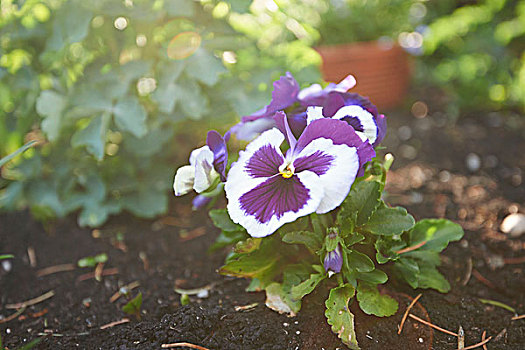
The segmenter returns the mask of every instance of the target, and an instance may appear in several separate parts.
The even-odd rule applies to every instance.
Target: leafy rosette
[[[263,237],[271,234],[283,224],[295,221],[299,217],[314,213],[326,213],[338,207],[346,197],[362,165],[376,155],[369,143],[361,140],[352,127],[343,121],[332,119],[317,120],[309,124],[297,141],[291,131],[285,113],[281,112],[276,116],[276,124],[285,130],[274,128],[265,132],[248,145],[245,151],[240,153],[239,160],[231,167],[225,187],[226,195],[228,199],[228,211],[233,221],[243,226],[252,237]],[[286,138],[289,148],[284,156],[280,148]]]

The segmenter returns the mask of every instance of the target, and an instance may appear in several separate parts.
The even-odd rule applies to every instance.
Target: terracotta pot
[[[377,106],[381,109],[391,108],[400,104],[405,98],[411,78],[411,66],[408,54],[399,45],[389,46],[375,42],[359,42],[355,43],[330,46],[321,46],[316,48],[317,52],[321,55],[323,63],[321,68],[324,80],[337,83],[349,74],[354,75],[357,81],[357,85],[351,91],[368,97]]]

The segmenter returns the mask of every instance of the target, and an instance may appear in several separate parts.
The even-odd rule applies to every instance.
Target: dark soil
[[[122,216],[113,220],[101,230],[78,229],[73,218],[68,218],[45,227],[31,219],[27,212],[0,215],[0,254],[11,253],[16,257],[0,267],[0,322],[0,333],[5,347],[13,349],[40,338],[37,349],[158,349],[165,343],[186,342],[212,349],[345,349],[324,319],[325,290],[307,297],[298,316],[291,318],[275,313],[264,306],[264,293],[248,293],[244,291],[248,281],[223,277],[216,272],[227,252],[207,253],[217,234],[204,213],[191,212],[188,199],[174,200],[169,216],[153,222]],[[500,302],[515,309],[517,314],[525,314],[525,280],[524,269],[525,243],[522,238],[509,238],[498,230],[500,222],[508,213],[525,210],[525,187],[523,180],[525,165],[525,139],[512,126],[513,118],[495,115],[464,118],[454,127],[439,113],[420,119],[394,112],[389,118],[389,136],[384,143],[396,157],[395,169],[389,174],[388,203],[403,205],[418,219],[426,217],[445,217],[460,223],[467,233],[462,241],[451,245],[444,253],[441,270],[453,286],[449,295],[427,290],[412,290],[405,285],[390,281],[383,290],[401,302],[399,312],[388,319],[364,315],[355,305],[350,306],[356,317],[358,340],[362,349],[457,349],[457,339],[408,318],[401,335],[397,335],[397,327],[408,304],[419,293],[424,294],[411,312],[448,330],[457,332],[460,324],[466,332],[465,345],[478,344],[484,331],[490,336],[489,349],[525,349],[525,319],[511,321],[515,313],[498,306],[482,303],[479,298]],[[38,277],[40,269],[62,264],[75,264],[78,259],[106,252],[109,258],[102,270],[114,274],[102,276],[99,281],[82,276],[95,270],[88,268],[60,272]],[[131,291],[131,297],[142,291],[143,305],[140,320],[121,311],[127,297],[111,302],[111,298],[121,287],[137,280],[141,285]],[[4,320],[18,311],[7,306],[40,296],[52,290],[55,296],[29,307],[10,321]],[[189,305],[183,306],[174,288],[190,289],[209,286],[209,295],[191,296]],[[466,158],[475,157],[481,161],[479,169],[469,169]],[[130,321],[107,328],[103,326],[124,318]]]

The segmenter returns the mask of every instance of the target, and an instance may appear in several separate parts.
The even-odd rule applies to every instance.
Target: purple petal
[[[265,131],[272,129],[275,125],[275,121],[271,118],[259,118],[259,119],[251,121],[246,122],[242,121],[231,128],[229,132],[236,135],[238,139],[243,140],[250,141]]]
[[[377,137],[375,141],[373,146],[375,146],[379,144],[384,138],[386,134],[387,124],[386,117],[382,114],[376,118],[377,129],[378,127]]]
[[[208,132],[206,141],[207,145],[214,154],[214,160],[213,164],[215,169],[221,176],[221,181],[226,181],[225,172],[228,159],[228,153],[225,140],[216,130],[212,130]]]
[[[283,133],[292,153],[294,149],[297,142],[296,138],[295,137],[292,132],[288,123],[288,119],[285,113],[281,111],[280,111],[275,114],[273,118],[274,118],[277,128]]]
[[[324,259],[324,267],[326,272],[331,271],[338,273],[340,272],[342,267],[343,261],[341,250],[338,244],[335,250],[330,252],[327,252]]]
[[[212,197],[210,197],[202,195],[198,195],[192,200],[192,204],[193,210],[198,210],[202,208],[208,204],[212,199]]]
[[[296,213],[303,208],[310,198],[309,191],[301,182],[297,176],[293,176],[287,179],[279,175],[270,178],[242,196],[240,198],[241,209],[245,211],[247,215],[253,216],[261,223],[268,223],[272,217],[276,217],[278,221],[285,213],[290,212]]]
[[[319,138],[326,138],[332,140],[334,145],[346,145],[350,147],[356,147],[360,165],[360,169],[367,162],[371,160],[375,155],[375,151],[368,141],[364,142],[356,133],[354,129],[346,122],[334,119],[326,118],[324,119],[319,119],[312,122],[307,126],[298,141],[295,149],[295,153],[299,152],[307,146],[312,141]]]
[[[312,171],[319,176],[324,174],[328,171],[334,160],[334,156],[324,153],[321,151],[316,151],[315,153],[302,157],[296,158],[293,164],[297,173],[306,170]]]
[[[275,147],[271,145],[264,145],[253,154],[249,160],[246,166],[246,172],[253,178],[270,177],[279,174],[279,166],[283,164],[284,160],[280,153],[276,151]]]
[[[280,79],[273,83],[274,89],[272,93],[272,99],[271,103],[267,106],[267,113],[272,114],[280,110],[282,110],[290,106],[297,101],[297,96],[299,92],[299,86],[297,82],[291,74],[292,73],[287,72],[285,76],[281,76]]]

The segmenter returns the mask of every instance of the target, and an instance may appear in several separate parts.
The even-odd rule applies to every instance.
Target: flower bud
[[[343,259],[341,251],[340,244],[337,244],[336,248],[332,251],[327,252],[324,259],[324,266],[325,270],[330,276],[335,273],[339,273],[341,270],[343,262]]]

